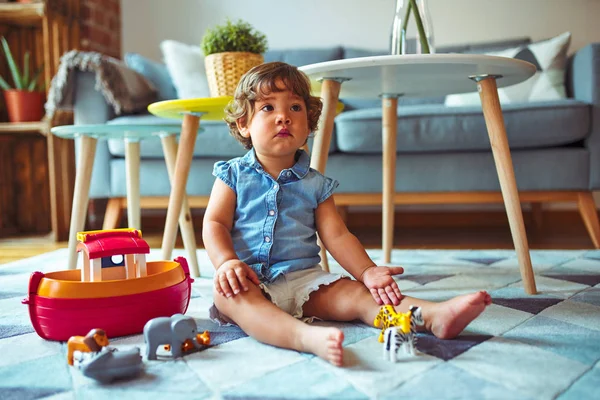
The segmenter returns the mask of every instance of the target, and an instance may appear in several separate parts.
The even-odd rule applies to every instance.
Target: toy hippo
[[[201,349],[205,347],[197,339],[197,326],[195,320],[191,317],[186,316],[182,314],[175,314],[170,317],[161,317],[155,318],[147,322],[143,330],[144,338],[146,345],[146,358],[149,360],[157,360],[156,351],[160,345],[168,345],[173,358],[182,357],[184,350],[190,350],[191,345],[195,349]]]
[[[132,377],[139,374],[143,367],[142,358],[138,347],[120,351],[111,347],[105,347],[98,353],[91,357],[86,357],[78,363],[78,367],[85,376],[95,379],[103,383],[109,383],[117,379],[123,379]]]

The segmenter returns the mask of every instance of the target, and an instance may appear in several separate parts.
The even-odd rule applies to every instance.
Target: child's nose
[[[279,114],[278,115],[276,121],[277,124],[286,123],[284,124],[289,124],[291,123],[291,119],[289,117],[286,113],[281,113]]]

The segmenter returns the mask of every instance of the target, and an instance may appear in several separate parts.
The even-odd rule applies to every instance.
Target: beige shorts
[[[343,275],[330,273],[323,270],[320,265],[316,265],[310,268],[281,275],[272,283],[261,283],[259,286],[265,296],[276,306],[294,317],[306,322],[310,322],[319,318],[313,317],[303,317],[303,306],[308,300],[311,293],[319,289],[319,286],[328,285],[342,278],[350,278]],[[237,325],[226,316],[220,313],[214,304],[210,307],[210,319],[221,325]]]

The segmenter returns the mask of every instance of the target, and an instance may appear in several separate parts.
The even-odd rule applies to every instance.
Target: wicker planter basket
[[[207,78],[211,97],[229,96],[233,96],[236,87],[242,75],[255,66],[263,63],[264,60],[262,55],[248,52],[224,52],[220,53],[211,54],[205,57],[205,65]]]

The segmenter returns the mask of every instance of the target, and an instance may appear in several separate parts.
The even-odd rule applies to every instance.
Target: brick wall
[[[96,51],[117,58],[121,58],[121,11],[120,0],[80,0],[81,25],[80,34],[80,42],[81,50],[88,51]]]

